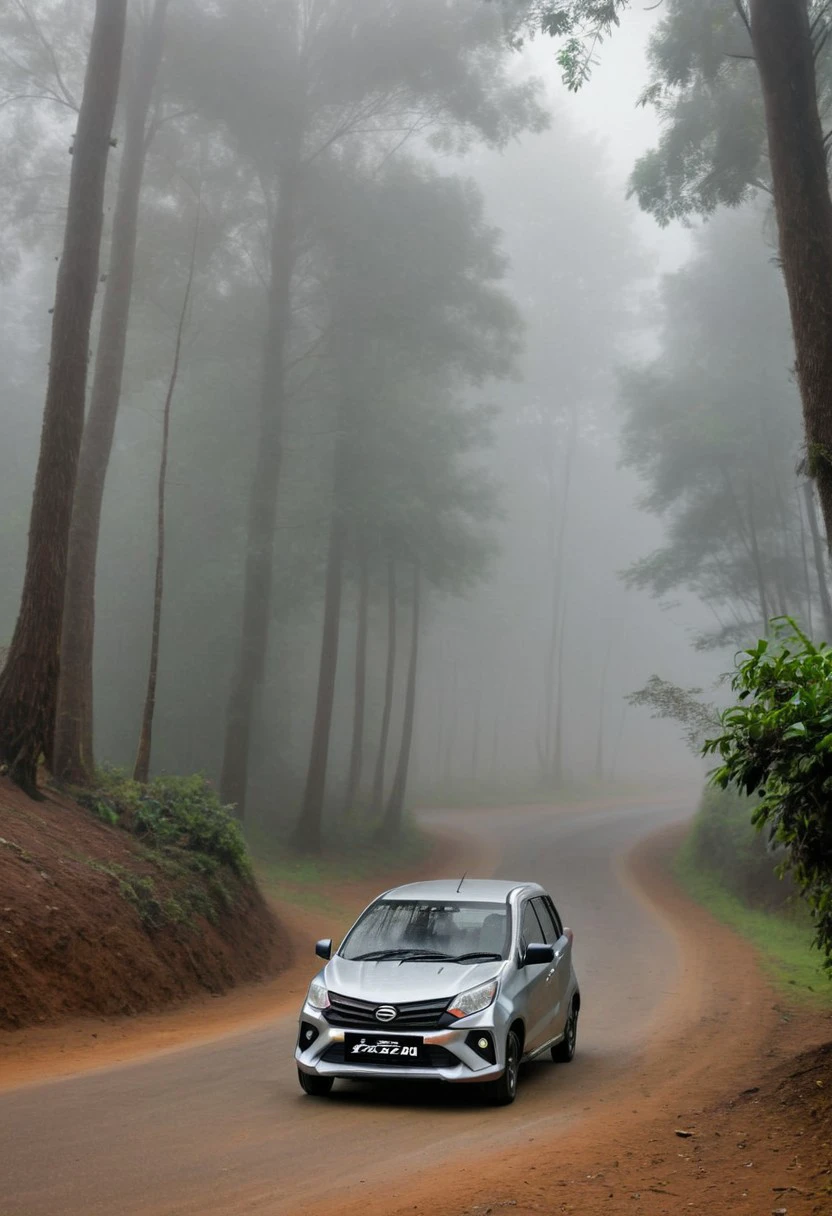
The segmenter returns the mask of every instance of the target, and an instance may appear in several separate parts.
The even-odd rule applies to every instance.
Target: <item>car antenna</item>
[[[462,884],[467,876],[467,870],[460,880],[459,884],[457,888],[456,893],[460,892]]]

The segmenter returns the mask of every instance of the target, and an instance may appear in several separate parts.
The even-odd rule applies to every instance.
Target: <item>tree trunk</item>
[[[563,781],[564,772],[563,759],[563,728],[564,696],[563,663],[565,644],[566,602],[564,601],[560,625],[556,711],[552,767],[551,777],[555,787],[560,787]]]
[[[752,42],[764,99],[774,202],[778,225],[781,262],[788,295],[795,345],[797,378],[803,406],[809,473],[817,482],[828,544],[832,541],[832,215],[826,149],[818,105],[814,55],[807,0],[750,0],[749,7]]]
[[[397,595],[395,561],[391,555],[388,562],[388,611],[387,656],[384,703],[379,745],[374,776],[371,810],[374,816],[380,815],[384,804],[384,778],[393,700],[396,653],[396,603]]]
[[[803,488],[806,511],[811,536],[823,622],[824,640],[832,643],[832,599],[830,595],[828,579],[828,565],[815,508],[814,488],[812,482],[806,481]]]
[[[813,593],[806,541],[806,532],[803,507],[801,502],[799,490],[797,496],[797,508],[799,527],[801,557],[804,579],[806,622],[806,629],[809,636],[815,641],[813,617]]]
[[[93,772],[93,663],[96,566],[103,496],[121,393],[136,250],[139,203],[147,149],[147,120],[161,60],[168,0],[156,0],[151,18],[144,29],[133,75],[127,91],[124,147],[116,199],[108,275],[105,288],[90,405],[82,439],[70,531],[53,766],[57,779],[81,785],[89,782]]]
[[[362,543],[359,549],[359,585],[356,648],[353,725],[349,773],[344,803],[344,814],[350,812],[359,793],[363,762],[363,750],[366,692],[366,671],[369,589],[369,575],[366,551]]]
[[[256,696],[262,682],[267,657],[273,573],[273,555],[286,394],[285,363],[291,325],[291,289],[296,258],[295,229],[301,167],[299,154],[286,164],[280,180],[280,196],[271,238],[271,265],[267,323],[265,336],[257,454],[249,510],[244,596],[240,642],[227,712],[224,751],[220,784],[223,801],[234,805],[241,820],[245,815],[251,730]]]
[[[766,637],[769,633],[769,622],[770,614],[766,590],[766,586],[757,534],[754,510],[753,487],[749,482],[749,494],[748,521],[750,540],[750,549],[758,587],[759,605],[762,617],[762,627]]]
[[[545,776],[551,776],[553,768],[552,752],[554,735],[553,724],[555,692],[557,678],[558,632],[561,616],[563,571],[565,555],[565,542],[574,459],[577,448],[578,432],[578,408],[573,404],[564,463],[564,484],[560,507],[560,519],[558,528],[555,534],[554,521],[550,521],[550,565],[552,581],[551,625],[546,668],[545,715],[543,761]],[[554,497],[550,494],[550,510],[554,512]]]
[[[27,563],[19,613],[7,660],[0,676],[0,765],[7,766],[9,776],[26,790],[35,793],[39,759],[53,750],[70,523],[84,417],[91,320],[98,277],[106,171],[119,82],[125,28],[126,0],[97,0],[94,23],[72,162],[63,252],[58,273],[52,331],[49,375],[30,525]]]
[[[324,799],[337,668],[343,573],[344,522],[341,507],[341,496],[336,493],[334,511],[331,519],[327,563],[323,630],[315,714],[309,763],[302,807],[293,838],[295,846],[305,852],[320,853]]]
[[[596,749],[595,772],[596,778],[603,781],[604,773],[604,730],[606,693],[608,672],[612,651],[612,639],[609,641],[603,666],[600,690],[599,713]]]
[[[411,647],[407,681],[402,737],[397,767],[382,826],[382,837],[389,842],[396,839],[400,833],[407,783],[415,717],[415,712],[420,616],[421,580],[419,563],[414,566],[414,585],[412,610]]]
[[[163,413],[163,433],[158,484],[157,515],[157,548],[149,672],[139,742],[133,776],[135,781],[147,783],[149,775],[152,741],[152,731],[155,708],[164,577],[165,521],[165,505],[171,409],[180,366],[183,337],[192,290],[195,270],[200,217],[198,212],[195,227],[187,282],[177,330],[173,363]]]

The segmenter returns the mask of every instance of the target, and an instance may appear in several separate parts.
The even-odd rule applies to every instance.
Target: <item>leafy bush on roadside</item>
[[[103,821],[125,829],[154,849],[175,848],[194,854],[196,864],[207,870],[213,861],[228,866],[241,877],[250,877],[251,868],[242,832],[230,808],[223,805],[215,791],[202,776],[160,777],[143,786],[119,772],[111,769],[100,772],[96,790],[79,792],[76,799]]]
[[[782,908],[793,898],[794,888],[790,880],[779,877],[778,868],[783,859],[782,849],[773,848],[764,834],[753,826],[752,817],[756,802],[732,789],[723,789],[710,785],[704,790],[698,811],[691,828],[689,842],[692,858],[697,867],[714,875],[723,887],[748,907],[769,910]]]
[[[791,619],[777,622],[774,642],[764,638],[738,658],[731,685],[739,702],[721,715],[722,734],[706,743],[703,753],[718,755],[722,762],[711,778],[716,786],[760,797],[752,814],[755,826],[769,829],[770,838],[784,849],[783,871],[790,872],[813,917],[816,943],[825,956],[825,965],[832,970],[832,698],[832,650],[825,644],[815,645]]]

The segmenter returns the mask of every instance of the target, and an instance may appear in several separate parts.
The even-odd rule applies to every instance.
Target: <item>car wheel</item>
[[[324,1077],[306,1073],[298,1069],[298,1077],[301,1087],[306,1094],[315,1097],[324,1097],[330,1094],[333,1087],[333,1078],[329,1077]]]
[[[506,1064],[505,1069],[501,1077],[494,1081],[486,1083],[487,1096],[490,1103],[497,1106],[511,1105],[516,1096],[521,1053],[519,1039],[515,1031],[509,1031],[506,1042]]]
[[[551,1049],[552,1058],[556,1062],[568,1063],[573,1059],[576,1051],[578,1016],[579,1010],[573,1002],[565,1027],[563,1039]]]

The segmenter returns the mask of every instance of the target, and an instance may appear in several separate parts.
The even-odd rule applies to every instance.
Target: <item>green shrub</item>
[[[766,829],[783,849],[784,864],[812,912],[816,944],[824,954],[826,964],[832,971],[832,777],[832,650],[825,644],[815,645],[792,620],[777,623],[775,640],[762,639],[738,658],[732,684],[738,703],[721,716],[722,735],[706,744],[705,753],[718,755],[722,763],[711,779],[723,789],[733,788],[749,796],[758,794],[754,812],[754,824]]]
[[[770,910],[783,907],[793,896],[793,883],[778,876],[778,867],[782,859],[782,850],[772,848],[764,835],[753,826],[752,818],[757,800],[746,797],[733,790],[708,786],[703,793],[699,808],[690,832],[689,842],[692,858],[698,866],[716,876],[723,887],[749,907]]]
[[[239,825],[229,808],[223,805],[215,791],[201,775],[156,778],[145,787],[113,769],[101,771],[96,790],[77,794],[78,800],[99,818],[127,830],[154,849],[175,848],[194,854],[194,867],[207,874],[218,863],[228,866],[241,877],[249,877],[251,871],[245,842]]]

